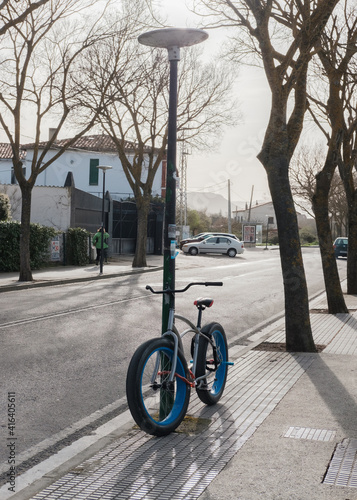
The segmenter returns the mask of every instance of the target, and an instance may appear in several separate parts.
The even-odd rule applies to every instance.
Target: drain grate
[[[340,443],[338,444],[334,453],[328,469],[323,482],[330,485],[350,487],[357,488],[357,439],[345,439]]]
[[[331,430],[318,429],[302,427],[290,427],[284,436],[290,438],[311,440],[322,441],[326,442],[327,441],[331,441],[335,438],[336,432]]]

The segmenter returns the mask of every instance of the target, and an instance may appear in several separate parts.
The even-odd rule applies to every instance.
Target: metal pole
[[[104,238],[104,205],[105,185],[105,175],[106,173],[104,168],[103,170],[103,184],[102,203],[102,215],[101,234],[101,246],[100,265],[100,274],[103,274],[103,266]]]
[[[269,223],[269,217],[267,220],[266,238],[266,245],[265,250],[269,249],[268,248],[268,239]]]
[[[170,65],[170,83],[169,104],[168,127],[167,169],[166,182],[165,214],[164,233],[164,251],[163,274],[163,289],[175,289],[175,264],[176,242],[176,170],[177,112],[177,82],[179,51],[178,46],[168,50]],[[175,300],[173,294],[163,294],[162,315],[162,333],[167,331],[169,312],[170,308],[174,308]]]

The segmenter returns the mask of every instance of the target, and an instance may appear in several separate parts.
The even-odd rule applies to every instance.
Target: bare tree
[[[20,252],[20,281],[33,280],[30,265],[29,245],[32,189],[38,176],[95,123],[102,101],[98,102],[98,108],[92,111],[85,124],[78,128],[75,136],[50,159],[47,154],[60,132],[76,113],[80,105],[80,101],[75,79],[78,68],[76,62],[79,56],[95,44],[101,38],[108,36],[99,26],[100,15],[96,11],[96,21],[91,23],[85,12],[96,3],[92,0],[79,2],[75,0],[58,0],[47,3],[30,12],[27,17],[20,22],[18,20],[26,5],[29,10],[32,2],[24,0],[18,3],[11,2],[0,11],[0,20],[8,23],[13,20],[13,24],[2,38],[0,70],[0,122],[12,147],[14,171],[21,190],[22,198]],[[29,116],[34,120],[34,151],[30,171],[24,172],[21,157],[20,145],[23,126]],[[47,118],[56,123],[55,131],[43,150],[39,149],[41,130]]]
[[[340,177],[331,166],[337,164],[332,162],[330,148],[327,155],[320,148],[312,152],[303,147],[292,161],[291,166],[292,191],[295,196],[295,204],[299,203],[296,199],[305,200],[312,208],[312,213],[315,219],[319,241],[329,314],[348,312],[343,295],[334,253],[332,245],[332,231],[331,222],[337,220],[347,213],[346,197]]]
[[[316,94],[310,94],[309,98],[312,105],[309,110],[315,121],[326,137],[328,148],[323,167],[316,176],[316,185],[313,203],[320,245],[329,310],[330,313],[347,312],[342,293],[332,243],[332,237],[328,214],[329,192],[335,170],[338,164],[345,188],[348,202],[349,214],[350,241],[348,262],[348,293],[357,293],[357,268],[356,264],[357,254],[357,199],[355,202],[355,192],[353,175],[354,161],[348,151],[352,151],[354,146],[350,148],[351,132],[353,137],[356,120],[355,104],[353,97],[355,82],[357,27],[355,6],[348,0],[343,0],[340,4],[331,18],[320,38],[316,44],[317,55],[323,70],[318,72],[320,79],[326,81],[327,91],[327,99],[321,100],[321,90]]]
[[[83,88],[83,93],[86,97],[88,107],[97,106],[95,96],[100,95],[106,71],[110,71],[115,77],[109,89],[106,104],[101,113],[101,126],[114,142],[125,174],[133,191],[138,211],[137,241],[133,267],[146,266],[147,223],[153,182],[159,167],[166,156],[168,125],[169,69],[166,50],[149,49],[140,45],[136,36],[147,28],[141,19],[142,11],[131,6],[131,14],[135,20],[131,36],[128,32],[127,39],[119,41],[117,37],[107,41],[94,51],[82,70],[84,75],[95,75],[92,81],[93,89]],[[208,147],[208,138],[217,137],[223,124],[229,125],[235,122],[233,102],[230,97],[232,78],[223,68],[209,64],[202,65],[199,61],[197,48],[184,50],[179,70],[177,123],[178,137],[184,132],[185,142],[193,147]],[[123,64],[123,60],[129,60],[131,64]],[[128,143],[132,149],[128,154]],[[118,56],[125,51],[126,56]]]
[[[294,196],[294,200],[296,205],[311,217],[315,217],[312,207],[312,201],[315,190],[315,177],[318,171],[322,168],[321,159],[324,155],[324,152],[321,146],[313,148],[303,146],[297,150],[291,161],[289,176],[290,174],[292,192]]]
[[[315,218],[313,207],[313,198],[315,193],[316,183],[316,175],[323,169],[323,160],[326,155],[326,153],[321,146],[307,147],[306,145],[301,147],[293,157],[291,163],[290,176],[295,205],[308,214],[310,217]],[[347,229],[348,209],[344,187],[339,174],[335,172],[332,178],[329,194],[328,206],[329,216],[328,216],[333,233],[333,237],[346,235]]]
[[[316,156],[305,156],[303,163],[299,162],[299,168],[295,169],[295,161],[292,162],[292,167],[291,177],[295,181],[292,188],[294,194],[300,195],[300,198],[305,198],[311,203],[312,211],[315,219],[322,262],[322,266],[325,284],[328,310],[330,314],[334,314],[348,312],[343,295],[333,247],[332,246],[332,228],[331,224],[332,216],[336,221],[336,216],[339,216],[339,210],[336,210],[336,203],[341,201],[345,196],[343,186],[339,177],[334,171],[336,164],[331,156],[331,148],[329,148],[327,154],[320,151]],[[320,160],[325,157],[324,162]],[[331,204],[334,200],[335,205]]]
[[[278,226],[281,261],[284,282],[286,339],[286,350],[315,351],[315,345],[312,336],[309,316],[308,295],[299,239],[298,223],[289,181],[289,164],[301,134],[307,105],[306,92],[308,66],[313,54],[313,50],[338,0],[308,0],[302,3],[296,0],[257,0],[253,2],[249,0],[196,0],[196,7],[203,4],[211,19],[210,26],[225,26],[233,30],[232,34],[231,56],[241,60],[250,56],[250,62],[262,61],[272,97],[270,117],[261,150],[258,156],[266,171]]]
[[[348,239],[347,276],[347,294],[357,294],[357,187],[356,180],[357,156],[357,116],[356,112],[357,106],[355,95],[356,95],[356,85],[355,78],[357,67],[352,68],[350,68],[351,79],[348,92],[349,99],[346,108],[346,126],[342,144],[342,154],[339,158],[339,171],[345,188],[348,208]]]
[[[33,12],[48,2],[50,0],[40,0],[36,2],[16,2],[16,11],[15,16],[13,13],[14,9],[12,4],[15,3],[10,0],[4,0],[0,2],[0,12],[1,10],[3,15],[2,19],[4,24],[0,28],[0,36],[4,35],[6,31],[17,24],[21,23]]]

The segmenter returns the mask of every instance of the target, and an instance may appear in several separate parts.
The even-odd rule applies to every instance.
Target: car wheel
[[[195,247],[191,247],[189,250],[190,255],[197,255],[198,253],[198,249]]]
[[[235,257],[237,252],[236,251],[235,249],[231,248],[230,248],[227,253],[229,257]]]

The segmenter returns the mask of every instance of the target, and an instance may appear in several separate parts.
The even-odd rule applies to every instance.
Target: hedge
[[[88,248],[88,244],[90,233],[84,229],[80,228],[69,228],[66,237],[66,259],[67,263],[73,265],[82,266],[88,264],[89,260]]]
[[[10,206],[10,201],[8,195],[1,193],[0,194],[0,221],[5,221],[9,219],[11,211]]]
[[[16,221],[0,221],[0,272],[15,272],[20,270],[20,222]],[[56,233],[55,229],[31,223],[30,226],[30,261],[31,269],[38,269],[48,262],[49,258],[49,241]]]

